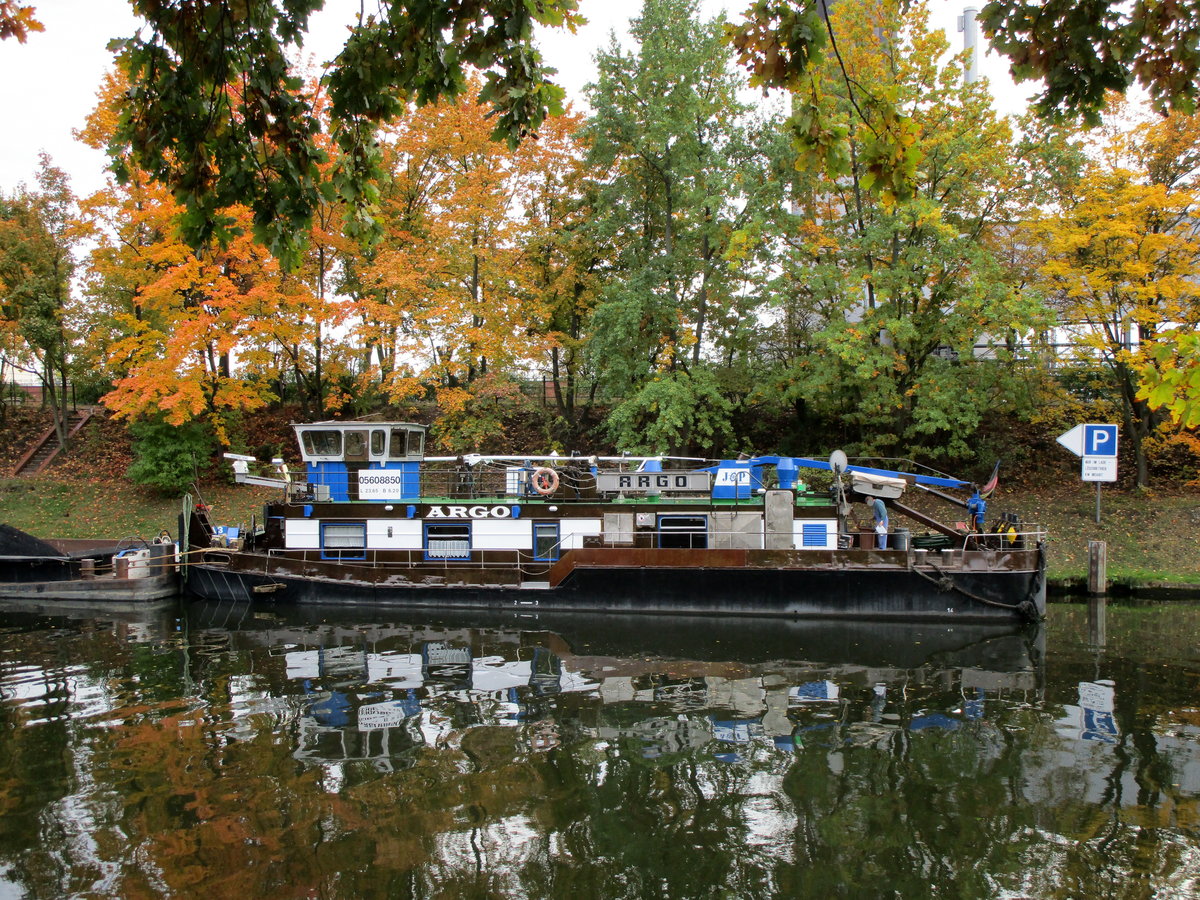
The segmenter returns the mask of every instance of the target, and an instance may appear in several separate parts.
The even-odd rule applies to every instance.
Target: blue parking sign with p
[[[1116,457],[1118,440],[1117,425],[1109,424],[1086,424],[1084,430],[1084,448],[1083,457]]]

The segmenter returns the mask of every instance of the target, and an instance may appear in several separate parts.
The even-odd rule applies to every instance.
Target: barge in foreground
[[[177,597],[179,592],[175,545],[168,540],[126,542],[69,540],[43,541],[5,524],[0,524],[0,601],[72,602],[84,604],[117,602],[132,604],[152,602]]]
[[[772,456],[709,463],[651,458],[424,456],[424,427],[407,423],[330,422],[295,426],[307,473],[294,482],[279,459],[274,478],[249,474],[250,457],[232,457],[239,482],[279,487],[281,494],[249,528],[214,526],[206,506],[196,505],[185,523],[185,590],[206,600],[390,604],[441,608],[544,609],[902,620],[1003,621],[1037,620],[1045,610],[1044,532],[1008,516],[992,534],[940,522],[909,505],[904,491],[919,490],[966,508],[969,503],[945,492],[971,488],[958,479],[851,466],[839,451],[828,461]],[[875,529],[860,527],[852,503],[878,500],[891,512],[929,530],[920,539],[898,528],[889,549],[877,549]],[[797,478],[801,468],[828,471],[829,490],[811,491]],[[973,522],[984,521],[977,492],[971,509]]]

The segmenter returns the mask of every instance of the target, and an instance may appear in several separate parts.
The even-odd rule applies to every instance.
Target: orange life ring
[[[552,494],[559,487],[559,475],[555,470],[544,467],[539,467],[534,470],[531,477],[531,483],[535,491],[539,494],[544,496]]]

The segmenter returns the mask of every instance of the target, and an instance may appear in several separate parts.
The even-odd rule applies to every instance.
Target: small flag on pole
[[[996,462],[992,475],[979,492],[981,498],[986,499],[992,494],[998,485],[998,474],[1000,461]]]

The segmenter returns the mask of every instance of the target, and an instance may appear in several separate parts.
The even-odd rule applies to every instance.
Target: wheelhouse
[[[381,501],[414,499],[419,495],[421,463],[424,457],[425,426],[413,423],[324,422],[294,426],[309,483],[313,488],[316,500],[370,500]]]

